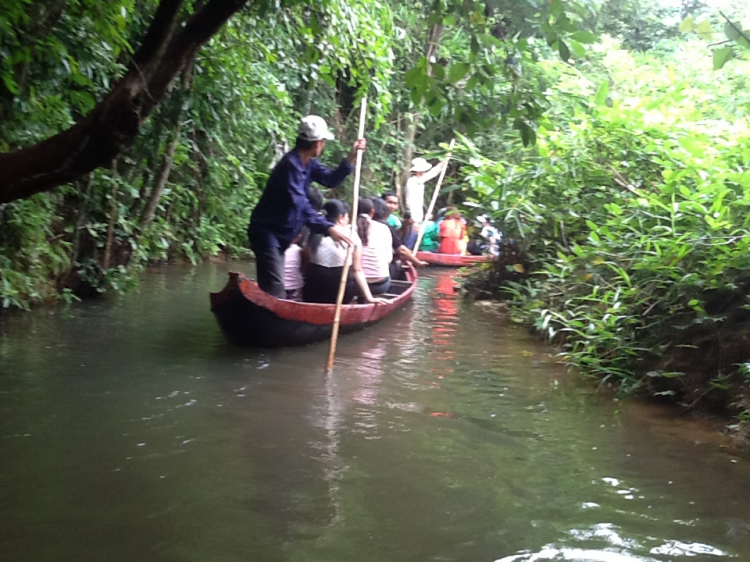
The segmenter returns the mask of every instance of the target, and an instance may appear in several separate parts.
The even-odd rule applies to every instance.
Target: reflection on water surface
[[[750,476],[746,463],[736,463],[700,432],[636,404],[616,404],[565,378],[546,350],[493,314],[456,298],[450,271],[428,272],[421,280],[415,302],[372,329],[341,337],[334,375],[323,376],[327,344],[267,351],[235,349],[225,343],[209,311],[207,293],[223,285],[226,266],[209,265],[193,269],[171,268],[149,273],[139,291],[116,299],[5,317],[0,329],[0,560],[278,561],[371,561],[396,560],[483,561],[586,560],[610,562],[745,559],[750,558]]]

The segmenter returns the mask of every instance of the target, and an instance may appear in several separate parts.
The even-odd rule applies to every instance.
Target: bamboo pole
[[[326,365],[326,373],[330,374],[333,368],[340,324],[340,316],[348,277],[348,273],[353,253],[353,245],[348,247],[343,269],[338,292],[329,353]],[[354,179],[352,210],[350,215],[351,235],[353,238],[357,223],[358,211],[359,189],[360,185],[363,151],[359,150],[356,156],[355,174]],[[363,96],[361,103],[361,108],[358,135],[358,140],[364,137],[365,122],[366,118],[367,97]]]
[[[426,229],[426,223],[431,215],[435,205],[443,179],[446,173],[449,161],[450,160],[455,143],[455,138],[451,139],[451,140],[444,164],[440,174],[430,203],[424,218],[420,226],[418,236],[414,248],[415,256],[418,251]]]

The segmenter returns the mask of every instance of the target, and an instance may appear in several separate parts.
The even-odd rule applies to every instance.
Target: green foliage
[[[656,0],[602,0],[597,8],[588,14],[585,20],[585,24],[598,33],[605,33],[621,39],[625,47],[633,51],[648,51],[653,49],[663,42],[677,36],[678,30],[674,22],[680,15],[681,7]],[[690,11],[694,11],[698,8],[694,6]]]
[[[706,41],[715,41],[723,35],[727,39],[714,43],[717,47],[713,52],[713,65],[715,70],[722,69],[730,59],[742,57],[743,53],[750,49],[750,30],[744,29],[739,18],[735,19],[720,11],[720,22],[717,26],[721,31],[715,31],[715,27],[708,15],[698,21],[692,16],[686,17],[679,26],[679,30],[684,33],[694,33]],[[717,21],[715,13],[712,20]]]
[[[274,160],[284,151],[285,142],[292,142],[299,115],[310,112],[329,114],[341,82],[360,94],[371,93],[371,122],[384,122],[390,108],[391,46],[391,13],[387,4],[328,1],[311,10],[300,3],[246,11],[228,23],[202,51],[176,84],[175,90],[147,122],[136,143],[107,170],[99,170],[61,190],[4,206],[0,232],[0,297],[3,307],[20,307],[61,294],[67,302],[75,296],[125,290],[135,284],[139,270],[150,262],[181,258],[196,262],[214,254],[245,255],[247,221]],[[35,143],[72,125],[105,96],[124,69],[134,45],[138,45],[157,2],[140,2],[137,11],[132,0],[104,3],[79,0],[44,7],[19,0],[5,3],[0,23],[0,151]]]
[[[748,120],[715,105],[716,92],[731,91],[731,76],[713,77],[713,83],[700,79],[712,71],[668,64],[664,60],[632,55],[607,48],[600,62],[614,80],[614,86],[599,86],[568,70],[550,69],[578,102],[570,103],[570,96],[552,98],[552,111],[562,121],[556,130],[541,129],[536,151],[511,146],[502,160],[485,158],[470,141],[463,140],[465,178],[472,191],[466,203],[490,207],[508,236],[520,239],[532,262],[532,275],[524,282],[508,283],[502,290],[515,305],[513,316],[559,342],[572,365],[606,380],[618,380],[625,391],[648,386],[668,395],[675,393],[684,372],[724,373],[720,382],[705,381],[715,392],[729,387],[725,373],[738,370],[729,358],[745,351],[741,337],[723,339],[721,352],[717,334],[739,330],[746,320],[746,289],[750,275],[750,161]]]

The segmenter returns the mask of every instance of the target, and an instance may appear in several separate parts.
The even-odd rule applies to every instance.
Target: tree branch
[[[733,22],[722,12],[720,10],[720,14],[735,31],[745,40],[747,48],[750,48],[750,37],[741,29]]]
[[[107,165],[136,137],[144,121],[168,92],[174,80],[197,52],[248,0],[211,0],[195,12],[180,29],[179,12],[185,0],[161,0],[143,43],[135,55],[129,70],[108,95],[84,118],[72,127],[35,145],[0,155],[0,203],[26,198],[76,179],[99,167]]]

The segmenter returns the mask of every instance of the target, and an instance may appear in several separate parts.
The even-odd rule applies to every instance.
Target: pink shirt
[[[285,267],[284,274],[284,286],[285,290],[294,290],[301,289],[304,284],[301,272],[301,247],[296,244],[292,244],[285,250],[284,257],[284,263]]]
[[[373,221],[368,218],[369,223],[368,244],[363,246],[362,251],[361,264],[363,272],[366,278],[376,279],[389,277],[389,265],[393,258],[393,253],[392,238],[390,230],[386,225]]]

